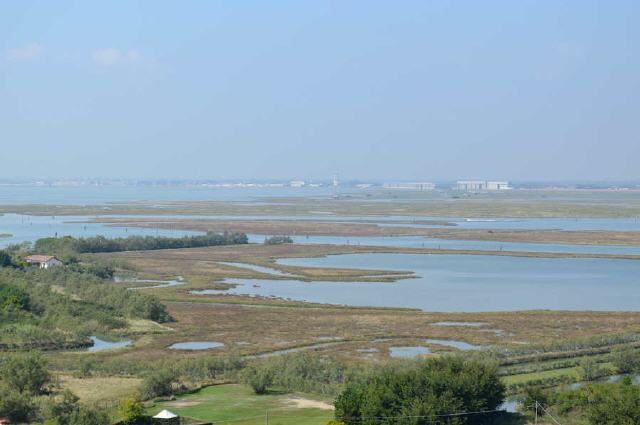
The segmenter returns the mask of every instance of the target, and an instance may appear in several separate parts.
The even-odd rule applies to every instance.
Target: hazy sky
[[[401,1],[106,1],[16,1],[0,2],[0,177],[256,178],[328,178],[337,170],[344,178],[430,180],[465,178],[544,179],[640,179],[640,1]]]

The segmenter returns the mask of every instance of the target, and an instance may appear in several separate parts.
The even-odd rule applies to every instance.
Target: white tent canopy
[[[162,410],[162,411],[157,414],[158,415],[153,416],[154,419],[170,419],[177,418],[178,416],[171,412],[167,410]]]

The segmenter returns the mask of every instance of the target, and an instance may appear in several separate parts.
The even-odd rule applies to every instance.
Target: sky
[[[262,179],[328,179],[337,171],[343,178],[422,181],[460,179],[551,180],[640,180],[640,1],[512,1],[344,1],[108,1],[0,1],[0,178],[79,178]]]

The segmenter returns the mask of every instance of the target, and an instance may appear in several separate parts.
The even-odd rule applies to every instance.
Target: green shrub
[[[423,362],[416,368],[404,371],[385,368],[364,381],[347,384],[336,400],[336,418],[348,425],[398,424],[398,416],[412,417],[405,422],[417,425],[438,423],[449,424],[481,424],[487,422],[487,415],[459,416],[444,418],[439,415],[457,412],[472,412],[496,409],[503,400],[505,389],[498,376],[495,366],[475,361],[467,361],[459,357],[449,356]]]
[[[126,423],[134,423],[144,417],[145,417],[145,408],[143,404],[139,394],[133,394],[120,400],[118,407],[118,413],[121,419]]]
[[[43,393],[47,384],[51,382],[51,376],[48,371],[46,362],[40,354],[36,352],[28,352],[30,353],[11,354],[0,359],[0,378],[11,388],[21,393],[36,395]]]
[[[4,417],[15,423],[29,422],[35,415],[35,405],[28,394],[19,392],[15,389],[8,386],[0,386],[0,417]]]
[[[614,351],[612,357],[612,361],[619,373],[631,373],[640,372],[640,351],[629,348],[621,348]]]
[[[173,393],[173,385],[177,378],[177,373],[168,368],[162,368],[152,372],[145,377],[140,390],[141,396],[145,399],[149,399],[154,397],[170,395]]]
[[[587,412],[590,423],[594,425],[636,425],[640,423],[640,387],[632,385],[627,381],[626,383],[616,384],[612,384],[596,385],[589,388],[588,402],[588,408]]]
[[[579,372],[581,379],[588,381],[594,380],[602,376],[606,373],[602,368],[596,361],[596,360],[590,357],[586,357],[580,361]]]
[[[289,244],[293,243],[293,239],[289,236],[284,235],[282,236],[272,236],[268,238],[265,238],[264,243],[266,245],[272,245]]]
[[[250,386],[256,394],[265,394],[270,386],[273,384],[274,375],[272,370],[264,365],[255,364],[249,366],[242,371],[241,376],[242,382]]]

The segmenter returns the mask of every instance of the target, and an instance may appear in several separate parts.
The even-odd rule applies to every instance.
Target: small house
[[[47,269],[51,267],[54,267],[63,265],[63,262],[54,256],[44,255],[31,255],[24,258],[26,262],[35,267],[38,267],[42,269]]]

